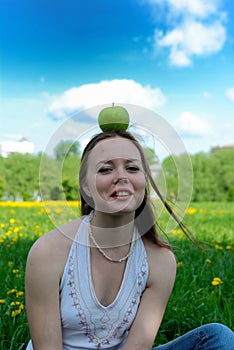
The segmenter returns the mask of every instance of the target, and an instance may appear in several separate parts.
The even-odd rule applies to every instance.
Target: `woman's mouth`
[[[112,198],[116,199],[125,200],[123,199],[127,199],[133,194],[130,191],[122,190],[120,191],[115,191],[111,196]]]

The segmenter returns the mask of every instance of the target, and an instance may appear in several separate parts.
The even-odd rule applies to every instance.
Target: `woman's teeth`
[[[115,196],[122,197],[129,196],[130,193],[126,191],[119,191],[121,192],[117,192],[116,191]]]

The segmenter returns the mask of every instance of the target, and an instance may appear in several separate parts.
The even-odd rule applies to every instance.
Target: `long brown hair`
[[[189,231],[180,219],[174,212],[172,208],[168,202],[160,192],[152,176],[148,162],[146,159],[143,149],[139,143],[133,135],[126,131],[107,131],[96,135],[89,141],[84,150],[82,155],[79,176],[79,184],[81,200],[81,211],[82,215],[87,215],[94,209],[94,203],[92,198],[88,197],[83,190],[83,184],[87,171],[87,162],[90,151],[101,141],[109,138],[120,137],[131,140],[140,152],[141,158],[147,181],[144,198],[140,206],[135,210],[135,223],[140,234],[159,246],[171,249],[170,244],[159,235],[158,232],[157,219],[156,221],[152,203],[149,194],[149,186],[150,184],[168,212],[173,217],[187,237],[194,242],[195,240]]]

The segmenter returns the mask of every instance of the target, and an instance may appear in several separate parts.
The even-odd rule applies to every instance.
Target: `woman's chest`
[[[91,271],[91,279],[92,287],[96,297],[100,304],[106,307],[107,306],[113,303],[121,289],[126,272],[127,275],[126,267],[127,263],[126,261],[119,263],[114,263],[104,259],[106,258],[96,256],[97,252],[92,255],[90,273]]]

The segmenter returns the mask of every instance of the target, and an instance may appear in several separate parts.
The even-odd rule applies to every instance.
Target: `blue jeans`
[[[221,324],[216,323],[212,323],[197,328],[174,340],[166,344],[155,347],[153,350],[234,350],[234,332],[227,327]]]

